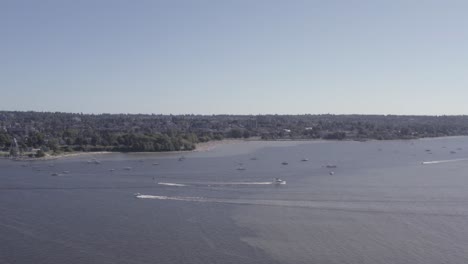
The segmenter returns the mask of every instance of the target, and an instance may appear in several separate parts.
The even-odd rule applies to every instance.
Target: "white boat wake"
[[[460,159],[444,160],[432,161],[428,161],[422,162],[423,165],[436,164],[444,163],[459,162],[464,161],[468,161],[468,158],[463,158],[465,159]]]
[[[174,183],[162,182],[158,182],[158,185],[173,186],[180,187],[184,187],[188,185],[178,183]]]
[[[204,182],[184,183],[176,183],[164,182],[160,182],[156,183],[159,185],[172,186],[180,187],[193,186],[226,186],[247,185],[268,185],[279,184],[283,185],[287,182],[283,181],[281,182],[230,182]]]
[[[184,201],[192,201],[197,202],[208,201],[204,198],[198,197],[181,197],[173,196],[175,197],[164,196],[148,195],[140,194],[136,194],[135,197],[139,199],[148,199],[165,200]]]
[[[221,183],[207,183],[210,185],[269,185],[274,183],[272,182],[225,182]]]

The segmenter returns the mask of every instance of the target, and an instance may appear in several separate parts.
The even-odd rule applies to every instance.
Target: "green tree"
[[[37,151],[36,156],[37,158],[44,157],[45,156],[45,152],[41,149]]]
[[[47,147],[54,152],[57,152],[59,148],[59,144],[57,139],[50,139],[47,144]]]
[[[233,128],[235,129],[231,129],[229,133],[229,137],[232,138],[241,138],[243,135],[242,130],[241,130],[237,128]]]

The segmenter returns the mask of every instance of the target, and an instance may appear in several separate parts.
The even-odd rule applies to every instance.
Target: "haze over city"
[[[468,96],[468,55],[466,51],[468,44],[468,2],[462,1],[231,1],[16,1],[1,1],[0,8],[0,73],[2,100],[1,110],[23,110],[100,113],[225,114],[301,114],[305,113],[455,115],[468,113],[465,100]]]

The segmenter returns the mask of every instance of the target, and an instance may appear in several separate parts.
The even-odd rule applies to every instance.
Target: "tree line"
[[[333,140],[360,140],[375,139],[380,140],[463,135],[468,135],[468,116],[406,116],[384,115],[155,115],[133,114],[86,114],[53,112],[24,112],[0,111],[0,150],[7,151],[11,150],[16,137],[19,151],[25,151],[33,149],[46,152],[89,151],[148,151],[152,152],[167,151],[194,150],[197,143],[228,138],[253,138],[271,140],[318,139]]]

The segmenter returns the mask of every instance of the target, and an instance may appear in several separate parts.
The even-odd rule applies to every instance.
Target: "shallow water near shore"
[[[0,263],[386,263],[468,263],[468,137],[454,137],[422,140],[351,142],[241,142],[221,145],[204,152],[149,154],[113,154],[73,157],[47,161],[14,162],[0,159]],[[274,184],[275,177],[285,180],[287,184]],[[89,162],[92,158],[99,159],[100,165]]]

